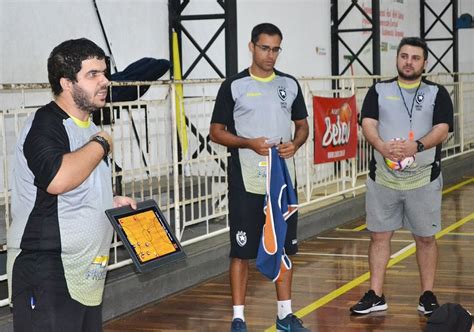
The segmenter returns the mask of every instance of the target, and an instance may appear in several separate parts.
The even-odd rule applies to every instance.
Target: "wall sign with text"
[[[353,158],[356,156],[357,142],[357,113],[355,96],[347,98],[330,98],[314,96],[313,101],[314,125],[314,163],[317,164]]]

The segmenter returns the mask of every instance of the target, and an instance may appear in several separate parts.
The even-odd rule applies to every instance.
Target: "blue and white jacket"
[[[292,268],[292,264],[284,249],[287,229],[287,220],[291,215],[297,211],[297,198],[285,161],[278,154],[276,147],[271,147],[267,160],[266,196],[264,207],[264,211],[266,218],[258,251],[256,263],[258,270],[274,282],[278,280],[282,271],[289,270]]]

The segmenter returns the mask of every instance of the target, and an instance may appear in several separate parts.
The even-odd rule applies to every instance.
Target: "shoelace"
[[[297,325],[298,323],[298,327],[303,327],[302,322],[303,321],[296,316],[297,315],[292,315],[292,322],[296,323]]]
[[[238,329],[244,329],[245,327],[245,322],[244,322],[240,320],[236,320],[238,321],[233,321],[233,328]]]
[[[371,293],[368,292],[366,293],[365,294],[361,300],[360,303],[369,302],[371,301],[373,296],[372,297]]]

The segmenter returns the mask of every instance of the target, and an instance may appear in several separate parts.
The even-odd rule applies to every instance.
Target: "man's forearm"
[[[376,120],[368,119],[364,119],[362,125],[363,134],[368,143],[374,148],[381,153],[383,142],[384,141],[380,138],[377,127],[378,122]]]
[[[229,148],[249,148],[249,139],[240,137],[231,133],[224,129],[217,129],[213,130],[211,125],[210,137],[213,142],[223,145]]]
[[[81,148],[73,152],[63,155],[61,166],[53,179],[47,189],[47,193],[58,195],[69,191],[77,187],[86,180],[101,161],[104,155],[104,151],[101,145],[96,142],[90,142]]]
[[[306,119],[302,120],[295,121],[295,134],[293,140],[292,139],[294,146],[295,144],[296,149],[299,149],[306,141],[309,135],[309,127]]]
[[[441,143],[447,138],[449,131],[449,125],[444,123],[440,124],[438,124],[434,126],[430,132],[426,135],[419,139],[422,142],[426,149],[432,148],[432,147],[436,146]]]

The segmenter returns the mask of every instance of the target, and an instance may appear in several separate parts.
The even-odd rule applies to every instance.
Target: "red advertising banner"
[[[347,159],[352,158],[356,156],[357,140],[357,113],[355,96],[347,98],[329,98],[314,96],[313,101],[314,127],[314,163],[317,164]]]

